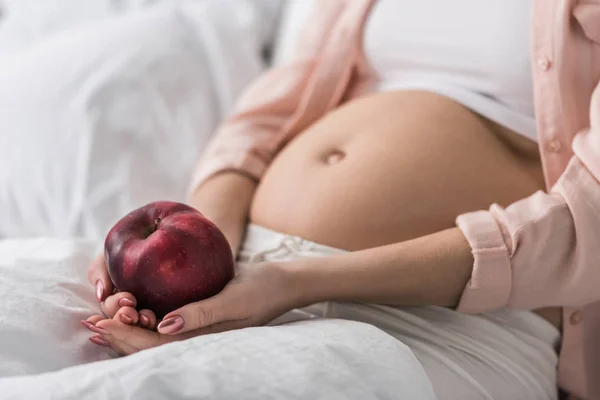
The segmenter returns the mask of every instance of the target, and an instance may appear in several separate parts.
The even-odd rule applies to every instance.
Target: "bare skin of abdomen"
[[[257,189],[251,209],[251,222],[277,231],[299,236],[315,242],[347,250],[358,250],[402,241],[453,227],[457,216],[466,212],[484,209],[495,203],[505,206],[544,188],[544,182],[537,144],[472,112],[453,100],[430,92],[416,91],[400,91],[372,95],[352,101],[334,110],[300,134],[279,153],[263,177]],[[556,326],[560,324],[560,309],[548,309],[538,312]]]

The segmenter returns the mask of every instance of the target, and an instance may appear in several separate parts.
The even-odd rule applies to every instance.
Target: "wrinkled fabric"
[[[383,305],[342,302],[323,302],[290,311],[272,322],[279,323],[325,317],[351,320],[368,323],[385,331],[409,347],[418,360],[429,379],[438,400],[553,400],[557,399],[556,380],[556,366],[559,358],[554,349],[560,337],[558,329],[536,314],[530,311],[504,309],[475,315],[462,313],[446,307],[395,307]],[[308,258],[318,258],[342,254],[346,251],[315,243],[296,236],[278,232],[251,223],[247,228],[239,254],[239,262],[250,268],[254,263],[269,262],[287,262]]]
[[[0,237],[36,237],[41,236],[103,238],[115,222],[131,210],[155,200],[185,201],[189,180],[199,153],[211,137],[220,120],[229,112],[242,89],[262,72],[264,67],[261,51],[263,45],[264,13],[252,0],[164,1],[160,4],[123,15],[69,26],[37,39],[14,54],[3,56],[0,69]],[[24,11],[20,5],[21,12],[7,17],[7,23],[17,19]],[[0,38],[9,33],[1,26]],[[36,11],[40,13],[53,7],[45,6]],[[52,0],[55,4],[74,0]]]
[[[87,281],[87,266],[99,249],[97,243],[86,240],[43,239],[15,239],[0,241],[0,391],[1,400],[46,399],[82,400],[147,399],[293,400],[318,399],[380,400],[384,399],[435,400],[429,380],[411,350],[404,344],[381,330],[366,323],[340,320],[314,320],[281,326],[252,328],[199,337],[146,350],[131,356],[119,357],[110,349],[92,344],[87,339],[94,334],[81,326],[79,321],[100,312],[93,288]]]

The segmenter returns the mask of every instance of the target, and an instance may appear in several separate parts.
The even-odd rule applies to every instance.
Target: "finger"
[[[105,316],[95,315],[85,320],[81,320],[81,324],[87,329],[92,332],[96,334],[99,334],[108,333],[95,325],[95,324],[100,321],[105,319]],[[92,342],[96,344],[101,344],[93,341]]]
[[[99,335],[94,335],[88,338],[90,342],[102,347],[110,347],[110,343],[103,339],[101,335],[97,334]]]
[[[154,312],[150,310],[145,309],[138,312],[139,316],[139,320],[138,325],[146,329],[154,330],[156,328],[157,320],[156,316]]]
[[[135,307],[137,304],[137,300],[131,293],[127,292],[121,292],[107,297],[105,301],[101,303],[101,308],[104,314],[108,316],[109,318],[113,318],[119,309],[123,307]]]
[[[219,333],[223,332],[257,326],[260,324],[251,323],[247,320],[239,320],[237,321],[227,321],[211,325],[203,328],[174,335],[161,335],[164,337],[168,337],[178,341],[179,340],[184,340],[189,339],[193,337]]]
[[[120,340],[116,337],[112,335],[110,331],[102,327],[102,323],[100,326],[96,326],[94,330],[97,334],[98,339],[94,339],[90,338],[90,342],[103,346],[108,346],[116,352],[121,355],[128,355],[133,354],[139,351],[139,349],[125,342]],[[104,318],[100,321],[110,321],[112,320]]]
[[[132,346],[131,346],[124,342],[118,342],[118,343],[110,345],[112,349],[121,355],[125,356],[128,355],[134,354],[140,351],[140,350]]]
[[[234,330],[257,326],[258,324],[251,323],[250,321],[245,319],[245,320],[226,321],[208,326],[195,331],[195,335],[205,335],[224,332]]]
[[[126,343],[121,342],[117,344],[110,344],[110,347],[116,352],[120,355],[123,356],[131,355],[136,353],[140,350],[135,348],[126,344]]]
[[[116,313],[112,319],[120,321],[123,323],[129,325],[135,325],[139,322],[139,318],[138,313],[133,307],[121,307]]]
[[[95,292],[98,302],[103,301],[108,295],[112,293],[114,286],[109,276],[105,259],[104,252],[101,252],[91,263],[88,269],[88,280],[95,288]]]
[[[93,315],[87,319],[87,321],[93,324],[95,324],[101,320],[106,319],[106,317],[102,315]]]
[[[131,346],[126,343],[118,341],[111,342],[104,338],[100,333],[89,338],[90,342],[103,347],[109,347],[116,352],[121,355],[127,355],[134,354],[140,350]]]
[[[160,333],[169,335],[182,333],[198,329],[228,320],[233,319],[220,310],[232,308],[223,306],[221,296],[217,295],[206,300],[189,304],[167,314],[159,324],[157,328]]]
[[[118,321],[112,320],[103,320],[98,323],[99,327],[109,332],[109,334],[102,335],[104,339],[121,347],[121,341],[127,346],[133,347],[138,350],[142,350],[158,346],[176,340],[176,338],[169,337],[150,330],[135,326],[122,324]]]

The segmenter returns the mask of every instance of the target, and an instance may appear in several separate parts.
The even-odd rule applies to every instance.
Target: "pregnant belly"
[[[518,144],[514,133],[499,129],[450,99],[428,92],[391,92],[361,98],[333,111],[302,133],[282,150],[272,163],[258,186],[251,210],[251,220],[260,225],[328,245],[349,250],[363,249],[409,239],[451,227],[457,215],[469,211],[488,208],[493,202],[506,205],[543,188],[543,178],[536,144],[525,139]]]
[[[331,112],[298,136],[281,151],[272,163],[258,186],[251,209],[251,221],[265,227],[338,248],[356,250],[388,244],[417,237],[455,226],[453,221],[460,213],[487,208],[493,203],[507,205],[543,188],[543,176],[536,144],[478,116],[454,101],[431,92],[404,91],[376,94],[353,101]]]

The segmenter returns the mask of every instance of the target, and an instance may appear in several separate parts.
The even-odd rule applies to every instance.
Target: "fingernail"
[[[101,337],[99,336],[94,336],[89,338],[90,339],[88,340],[97,345],[108,347],[110,346],[110,343]]]
[[[101,280],[98,280],[96,283],[96,297],[98,302],[101,302],[103,298],[104,286]]]
[[[149,318],[142,314],[139,317],[140,321],[140,324],[143,326],[148,327],[150,326],[150,322]]]
[[[102,328],[96,326],[88,321],[84,320],[81,321],[81,322],[83,326],[90,330],[91,331],[100,334],[109,334],[111,333]]]
[[[184,321],[182,317],[178,316],[174,316],[162,321],[158,326],[158,332],[165,334],[170,334],[175,333],[182,329],[184,325]]]
[[[88,329],[91,329],[92,326],[95,326],[93,324],[86,320],[82,320],[80,321],[83,326]]]
[[[124,314],[120,314],[120,316],[119,316],[122,322],[129,325],[130,324],[132,324],[133,320],[128,316]]]
[[[135,303],[129,299],[125,298],[121,298],[118,302],[119,306],[122,307],[127,307],[125,306],[131,307],[135,307]]]

